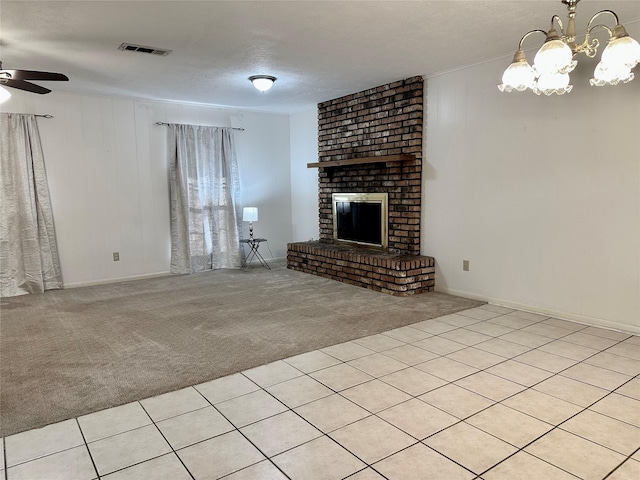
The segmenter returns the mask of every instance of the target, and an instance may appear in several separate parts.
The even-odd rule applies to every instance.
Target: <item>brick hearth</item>
[[[384,252],[375,249],[339,244],[328,244],[324,242],[315,242],[288,243],[287,263],[288,268],[317,275],[355,285],[398,296],[406,296],[432,290],[434,286],[434,259],[430,257]]]
[[[316,274],[383,292],[404,295],[432,290],[434,285],[434,258],[420,256],[421,187],[423,123],[423,77],[413,77],[318,104],[318,141],[319,163],[309,165],[319,168],[319,223],[320,241],[288,244],[288,268]],[[356,246],[334,245],[332,193],[388,193],[388,251],[384,251]]]

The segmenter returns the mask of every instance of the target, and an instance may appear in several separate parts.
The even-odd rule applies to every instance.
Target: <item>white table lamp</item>
[[[258,221],[258,207],[243,207],[243,221],[247,221],[250,222],[249,225],[250,240],[253,240],[253,226],[251,222]]]

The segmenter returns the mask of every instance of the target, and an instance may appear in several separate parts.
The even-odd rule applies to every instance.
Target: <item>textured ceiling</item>
[[[319,102],[415,75],[427,76],[513,54],[523,33],[534,28],[547,29],[552,14],[566,18],[566,8],[558,0],[462,1],[124,1],[0,1],[0,55],[5,67],[63,72],[70,77],[69,83],[40,83],[55,90],[220,105],[291,114],[311,108]],[[640,0],[599,1],[583,0],[578,7],[578,30],[583,31],[590,16],[605,7],[617,11],[623,24],[640,20]],[[117,50],[122,41],[174,50],[166,58]],[[246,78],[257,73],[279,77],[272,90],[263,94],[254,89]],[[537,47],[539,40],[532,37],[525,46]]]

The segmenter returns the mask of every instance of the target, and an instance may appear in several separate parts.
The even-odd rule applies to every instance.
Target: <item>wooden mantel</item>
[[[307,168],[318,168],[335,167],[353,165],[371,163],[386,163],[401,162],[414,161],[417,157],[413,154],[398,154],[394,155],[378,156],[372,157],[356,158],[341,160],[329,161],[310,163],[307,164]]]

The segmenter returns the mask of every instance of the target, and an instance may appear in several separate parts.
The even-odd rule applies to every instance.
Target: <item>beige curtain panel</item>
[[[172,249],[170,269],[171,273],[184,274],[222,268],[240,268],[242,260],[240,244],[241,221],[239,201],[240,187],[235,145],[233,133],[229,128],[176,124],[169,124],[168,150],[170,170],[171,232]]]
[[[1,113],[0,121],[0,296],[4,297],[33,293],[41,293],[46,290],[63,288],[62,278],[55,236],[53,217],[43,155],[36,117],[32,115]]]

